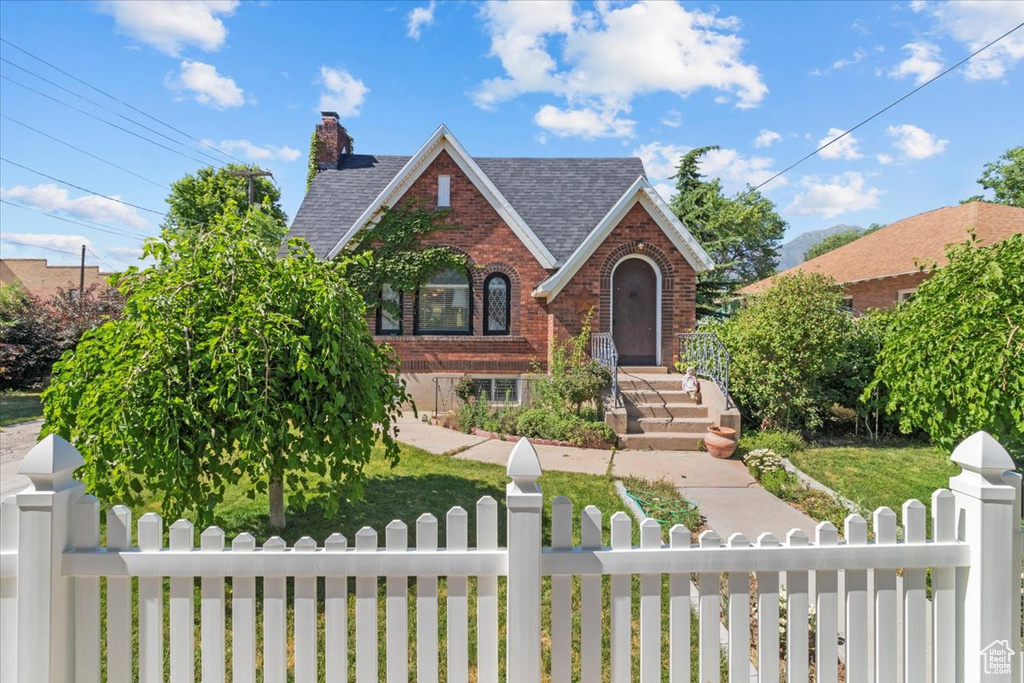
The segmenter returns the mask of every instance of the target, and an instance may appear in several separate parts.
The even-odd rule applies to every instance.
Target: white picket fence
[[[198,655],[201,680],[243,682],[256,680],[260,666],[263,681],[346,681],[409,681],[410,628],[414,629],[416,680],[439,680],[438,655],[445,656],[447,680],[531,682],[542,680],[542,577],[550,575],[549,680],[630,681],[638,657],[640,681],[691,681],[691,613],[697,614],[699,681],[719,681],[723,602],[728,619],[728,681],[747,683],[754,665],[759,681],[779,681],[779,582],[786,582],[786,681],[809,681],[811,627],[815,636],[814,681],[839,681],[842,660],[847,681],[1021,681],[1020,654],[1011,655],[1005,672],[982,651],[994,643],[1021,650],[1021,479],[1006,452],[988,434],[978,433],[961,444],[951,457],[964,471],[932,497],[932,538],[926,538],[925,507],[916,500],[904,504],[902,538],[894,512],[884,507],[874,512],[872,541],[863,517],[850,515],[841,540],[833,524],[818,524],[814,539],[795,529],[782,540],[765,533],[753,542],[737,534],[725,541],[709,530],[692,546],[688,529],[674,526],[665,545],[657,521],[641,522],[639,547],[632,547],[632,519],[621,511],[609,517],[611,547],[603,547],[602,512],[590,505],[579,516],[581,547],[572,547],[574,511],[564,496],[552,500],[551,548],[542,547],[540,464],[525,438],[513,448],[508,464],[507,547],[499,547],[497,501],[487,496],[477,503],[475,547],[469,547],[467,511],[457,507],[446,514],[446,547],[438,548],[438,519],[425,514],[416,521],[414,547],[405,524],[397,520],[386,527],[383,548],[374,529],[360,529],[352,546],[338,533],[321,545],[306,536],[289,548],[276,536],[257,548],[253,535],[242,533],[230,542],[216,526],[203,531],[195,548],[195,528],[184,519],[171,524],[166,548],[162,518],[150,512],[137,521],[137,546],[133,546],[131,511],[120,505],[107,511],[107,546],[99,547],[99,503],[72,477],[83,458],[69,443],[51,436],[36,446],[20,466],[34,486],[0,505],[0,681],[100,681],[104,650],[106,680],[194,681]],[[756,576],[757,638],[751,644],[751,573]],[[639,634],[633,633],[633,575],[639,577]],[[409,578],[415,578],[415,624],[409,625]],[[475,609],[476,653],[469,652],[470,609]],[[196,650],[195,578],[200,578],[198,654]],[[498,662],[501,625],[507,634],[505,667]],[[101,579],[105,579],[106,629],[101,628]],[[499,609],[499,576],[507,579],[505,609]],[[439,639],[439,600],[445,601],[445,635]],[[386,581],[383,620],[378,610],[379,580]],[[288,580],[292,580],[292,628],[288,630]],[[469,577],[476,577],[476,605],[470,605]],[[354,610],[349,611],[348,580],[354,580]],[[385,667],[378,664],[382,619]],[[446,596],[439,599],[438,577],[446,579]],[[930,599],[926,593],[926,569],[931,569]],[[574,602],[574,576],[582,577]],[[667,575],[667,605],[661,598]]]

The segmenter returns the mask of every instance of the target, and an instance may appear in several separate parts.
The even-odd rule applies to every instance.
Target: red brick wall
[[[675,335],[695,328],[695,273],[642,206],[633,208],[550,305],[531,296],[533,288],[552,274],[545,270],[446,152],[442,152],[413,184],[403,201],[418,198],[427,209],[436,205],[438,175],[450,175],[451,220],[462,227],[439,232],[423,240],[426,245],[448,245],[464,252],[470,265],[473,293],[473,335],[460,336],[414,336],[415,295],[407,292],[403,301],[403,335],[379,336],[378,340],[391,345],[402,360],[403,372],[517,373],[530,371],[535,362],[546,368],[549,340],[553,334],[562,339],[579,332],[582,317],[593,305],[595,312],[593,327],[596,332],[609,330],[611,270],[626,254],[644,254],[656,262],[662,274],[662,359],[670,366],[674,355]],[[510,336],[483,336],[483,282],[492,272],[503,272],[511,282]]]
[[[55,295],[62,289],[78,289],[81,275],[80,266],[50,266],[45,259],[0,259],[0,285],[19,283],[28,293],[45,301]],[[109,273],[100,273],[98,266],[86,266],[84,272],[84,283],[87,290],[95,284],[98,290],[103,290],[109,287],[107,280]]]
[[[671,367],[674,357],[677,334],[694,330],[696,326],[695,301],[696,276],[693,269],[664,233],[644,207],[638,202],[585,263],[567,285],[548,306],[552,321],[552,332],[562,338],[578,333],[581,319],[592,306],[595,310],[592,323],[594,332],[608,332],[611,326],[611,277],[613,268],[624,257],[631,254],[642,254],[656,263],[662,277],[662,365]]]
[[[399,336],[383,336],[378,339],[391,345],[401,358],[403,372],[527,372],[534,361],[546,364],[548,336],[547,313],[531,293],[533,288],[549,275],[527,248],[446,152],[442,152],[413,184],[403,201],[418,198],[427,209],[436,206],[438,175],[450,175],[451,220],[462,227],[435,233],[424,240],[424,244],[452,246],[466,254],[472,280],[473,300],[472,305],[473,335],[458,336],[414,335],[415,294],[405,294],[403,304],[403,334]],[[483,336],[483,282],[493,272],[505,273],[511,284],[510,336]]]
[[[876,279],[849,284],[845,286],[845,294],[853,298],[853,308],[857,313],[862,313],[870,309],[889,309],[894,307],[898,300],[898,291],[917,288],[929,275],[919,272]]]

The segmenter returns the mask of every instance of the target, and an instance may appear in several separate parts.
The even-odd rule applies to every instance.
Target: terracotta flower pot
[[[713,426],[708,428],[704,443],[707,450],[713,457],[724,459],[731,458],[737,447],[737,443],[735,439],[735,429],[724,427]]]

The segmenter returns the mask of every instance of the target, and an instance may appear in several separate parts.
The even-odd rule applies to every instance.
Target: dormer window
[[[450,176],[446,175],[438,175],[438,185],[437,208],[446,208],[450,207]]]

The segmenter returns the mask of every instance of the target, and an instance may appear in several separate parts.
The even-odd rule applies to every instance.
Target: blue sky
[[[303,197],[309,137],[323,107],[339,111],[360,153],[411,154],[443,122],[472,154],[482,156],[642,156],[651,181],[667,196],[678,155],[696,146],[720,145],[702,167],[732,192],[767,178],[1024,20],[1022,2],[833,2],[612,3],[313,2],[7,2],[0,3],[1,37],[161,121],[133,111],[6,44],[1,44],[0,149],[4,158],[89,190],[134,204],[138,209],[103,199],[7,163],[0,164],[0,249],[5,257],[45,257],[56,263],[73,263],[83,241],[89,248],[88,262],[109,269],[131,264],[144,237],[156,235],[169,184],[218,154],[166,126],[273,171],[287,214],[293,217]],[[787,237],[838,223],[889,222],[976,195],[982,165],[1024,141],[1024,34],[1022,29],[763,189],[789,223]],[[26,89],[23,84],[174,149],[169,151]],[[22,69],[24,68],[112,110],[107,112]],[[50,140],[41,131],[137,175]]]

